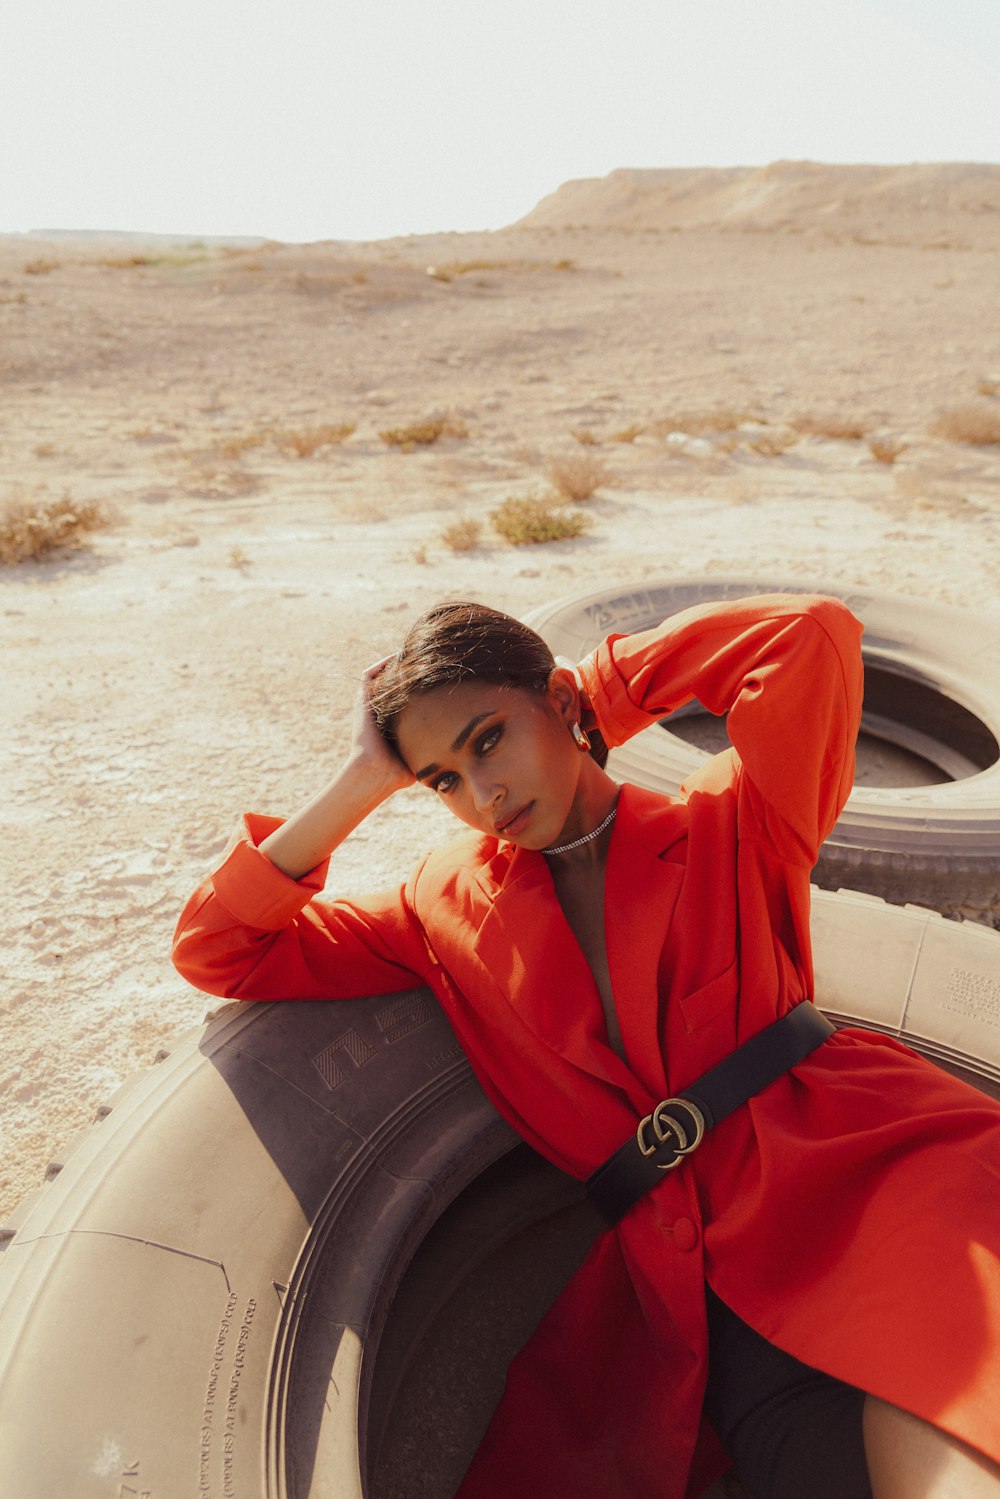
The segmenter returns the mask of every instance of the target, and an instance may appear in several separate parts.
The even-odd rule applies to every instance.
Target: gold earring
[[[579,750],[584,753],[590,752],[591,747],[591,743],[587,734],[578,721],[574,721],[570,726],[570,731],[576,745]]]

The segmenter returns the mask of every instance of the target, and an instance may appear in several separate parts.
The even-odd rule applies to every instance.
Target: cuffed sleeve
[[[282,820],[248,813],[217,871],[199,886],[183,910],[174,936],[173,961],[179,972],[193,985],[216,996],[251,1000],[341,998],[401,991],[422,982],[431,965],[426,944],[402,888],[357,900],[322,900],[318,894],[323,888],[328,860],[297,881],[284,874],[257,846]]]
[[[732,602],[701,605],[671,617],[656,629],[608,638],[579,668],[601,733],[612,748],[696,698],[713,714],[728,714],[728,732],[739,759],[747,817],[741,832],[769,837],[784,858],[812,864],[844,805],[853,783],[854,753],[862,700],[861,625],[840,601],[819,596],[767,595]]]

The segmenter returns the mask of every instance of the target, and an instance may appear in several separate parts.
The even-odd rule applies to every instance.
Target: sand
[[[631,174],[566,186],[519,225],[491,235],[446,235],[363,244],[259,245],[69,236],[0,238],[1,499],[102,501],[112,518],[84,547],[0,570],[4,683],[0,762],[5,903],[0,990],[0,1222],[126,1074],[149,1063],[161,1038],[198,1023],[212,1002],[189,988],[169,965],[170,934],[183,901],[222,849],[242,808],[287,813],[321,786],[343,752],[356,673],[395,645],[412,616],[441,596],[469,595],[518,613],[554,597],[671,575],[779,576],[806,586],[855,582],[965,606],[976,614],[1000,609],[1000,449],[932,436],[935,418],[954,407],[1000,413],[996,293],[1000,263],[1000,168],[835,168],[783,163],[756,173]],[[448,814],[422,789],[396,796],[338,851],[329,887],[352,892],[390,883],[451,829]],[[550,463],[571,456],[601,462],[608,476],[584,503],[591,528],[577,540],[514,548],[490,530],[489,512],[507,497],[546,491]],[[401,451],[379,433],[436,416],[449,424],[435,444]],[[288,434],[352,423],[345,440],[299,457]],[[478,546],[456,553],[441,534],[462,516],[485,522]],[[899,449],[892,463],[873,457],[871,438]],[[791,424],[808,416],[819,430],[803,436]]]

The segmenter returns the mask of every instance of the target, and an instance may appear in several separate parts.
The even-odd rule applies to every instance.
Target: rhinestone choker
[[[560,854],[585,844],[595,839],[611,824],[615,817],[617,809],[617,802],[606,817],[595,829],[579,838],[565,844],[544,848],[540,851],[546,855]]]

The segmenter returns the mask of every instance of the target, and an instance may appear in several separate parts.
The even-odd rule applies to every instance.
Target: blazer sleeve
[[[862,625],[840,601],[820,596],[776,594],[697,606],[672,616],[656,628],[630,635],[611,635],[579,668],[605,742],[612,748],[696,697],[711,714],[728,714],[727,729],[738,758],[745,815],[741,833],[769,838],[783,859],[813,865],[851,790],[863,690],[860,644]]]
[[[214,995],[242,1000],[337,999],[402,991],[423,983],[432,966],[426,942],[403,888],[358,900],[321,900],[328,860],[297,882],[284,874],[256,847],[282,820],[249,813],[218,870],[198,887],[183,910],[174,935],[173,960],[179,972],[196,987]]]

